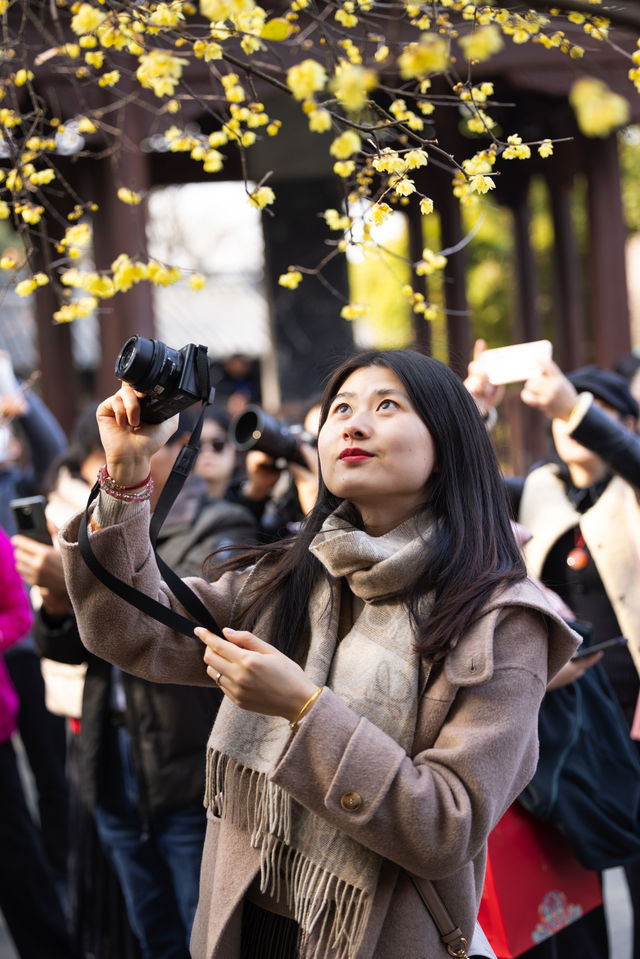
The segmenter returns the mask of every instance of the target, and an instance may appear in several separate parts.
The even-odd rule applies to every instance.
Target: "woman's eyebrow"
[[[383,387],[372,391],[371,396],[383,396],[393,394],[407,398],[407,394],[400,390],[394,387],[389,387],[387,388]],[[351,398],[356,395],[354,392],[344,391],[337,394],[333,397],[332,403],[339,399],[347,398]]]

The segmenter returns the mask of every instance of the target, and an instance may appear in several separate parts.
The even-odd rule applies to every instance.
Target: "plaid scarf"
[[[260,890],[276,900],[284,898],[301,929],[300,954],[311,959],[329,954],[336,959],[352,959],[363,937],[379,875],[382,858],[307,809],[270,780],[270,772],[292,733],[285,719],[241,710],[225,697],[209,740],[206,800],[218,814],[249,832],[251,844],[261,851]],[[414,632],[403,599],[423,559],[429,529],[424,520],[413,518],[379,538],[346,524],[344,505],[329,517],[309,548],[331,576],[331,601],[323,578],[316,584],[310,600],[310,643],[304,671],[316,684],[329,686],[356,714],[366,718],[410,752],[417,722],[420,656],[414,644]],[[348,633],[338,641],[342,577],[364,605]]]

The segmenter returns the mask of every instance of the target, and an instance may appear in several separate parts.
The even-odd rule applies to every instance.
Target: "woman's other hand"
[[[120,486],[132,486],[142,483],[149,474],[151,456],[164,445],[177,428],[177,416],[158,424],[142,424],[140,414],[140,395],[127,384],[123,383],[118,392],[101,403],[98,408],[96,415],[103,447],[105,451],[107,469],[110,477]]]
[[[540,374],[527,380],[524,385],[520,395],[522,400],[526,405],[540,410],[550,419],[557,419],[568,420],[578,398],[578,393],[572,384],[552,360],[541,364],[541,370]]]
[[[492,385],[479,358],[487,349],[486,341],[479,339],[474,343],[473,360],[469,363],[467,376],[464,381],[464,385],[468,391],[472,395],[483,418],[487,417],[491,409],[496,408],[503,399],[505,390],[503,386]]]
[[[243,709],[268,715],[280,716],[293,723],[301,709],[318,688],[295,662],[248,631],[238,631],[228,628],[223,629],[224,639],[200,626],[194,631],[206,646],[204,657],[207,673],[236,705]]]

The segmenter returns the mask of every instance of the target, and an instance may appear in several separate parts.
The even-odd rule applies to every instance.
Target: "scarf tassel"
[[[287,876],[288,906],[301,929],[300,954],[306,959],[353,959],[365,930],[370,902],[366,892],[341,879],[290,845],[292,798],[269,780],[267,774],[249,769],[222,753],[208,750],[207,761],[205,805],[212,808],[215,814],[249,831],[252,845],[261,851],[260,890],[276,901],[281,900],[283,891],[283,877]]]

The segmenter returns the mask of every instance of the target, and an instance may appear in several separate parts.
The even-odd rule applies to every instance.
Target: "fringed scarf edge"
[[[330,949],[332,959],[354,959],[365,931],[371,904],[368,892],[339,877],[291,845],[292,797],[268,779],[268,774],[246,767],[222,752],[210,748],[207,753],[205,804],[218,816],[249,832],[252,847],[260,849],[260,890],[278,902],[282,894],[282,877],[285,872],[289,875],[287,904],[301,930],[299,947],[302,955],[311,959],[318,959]]]

